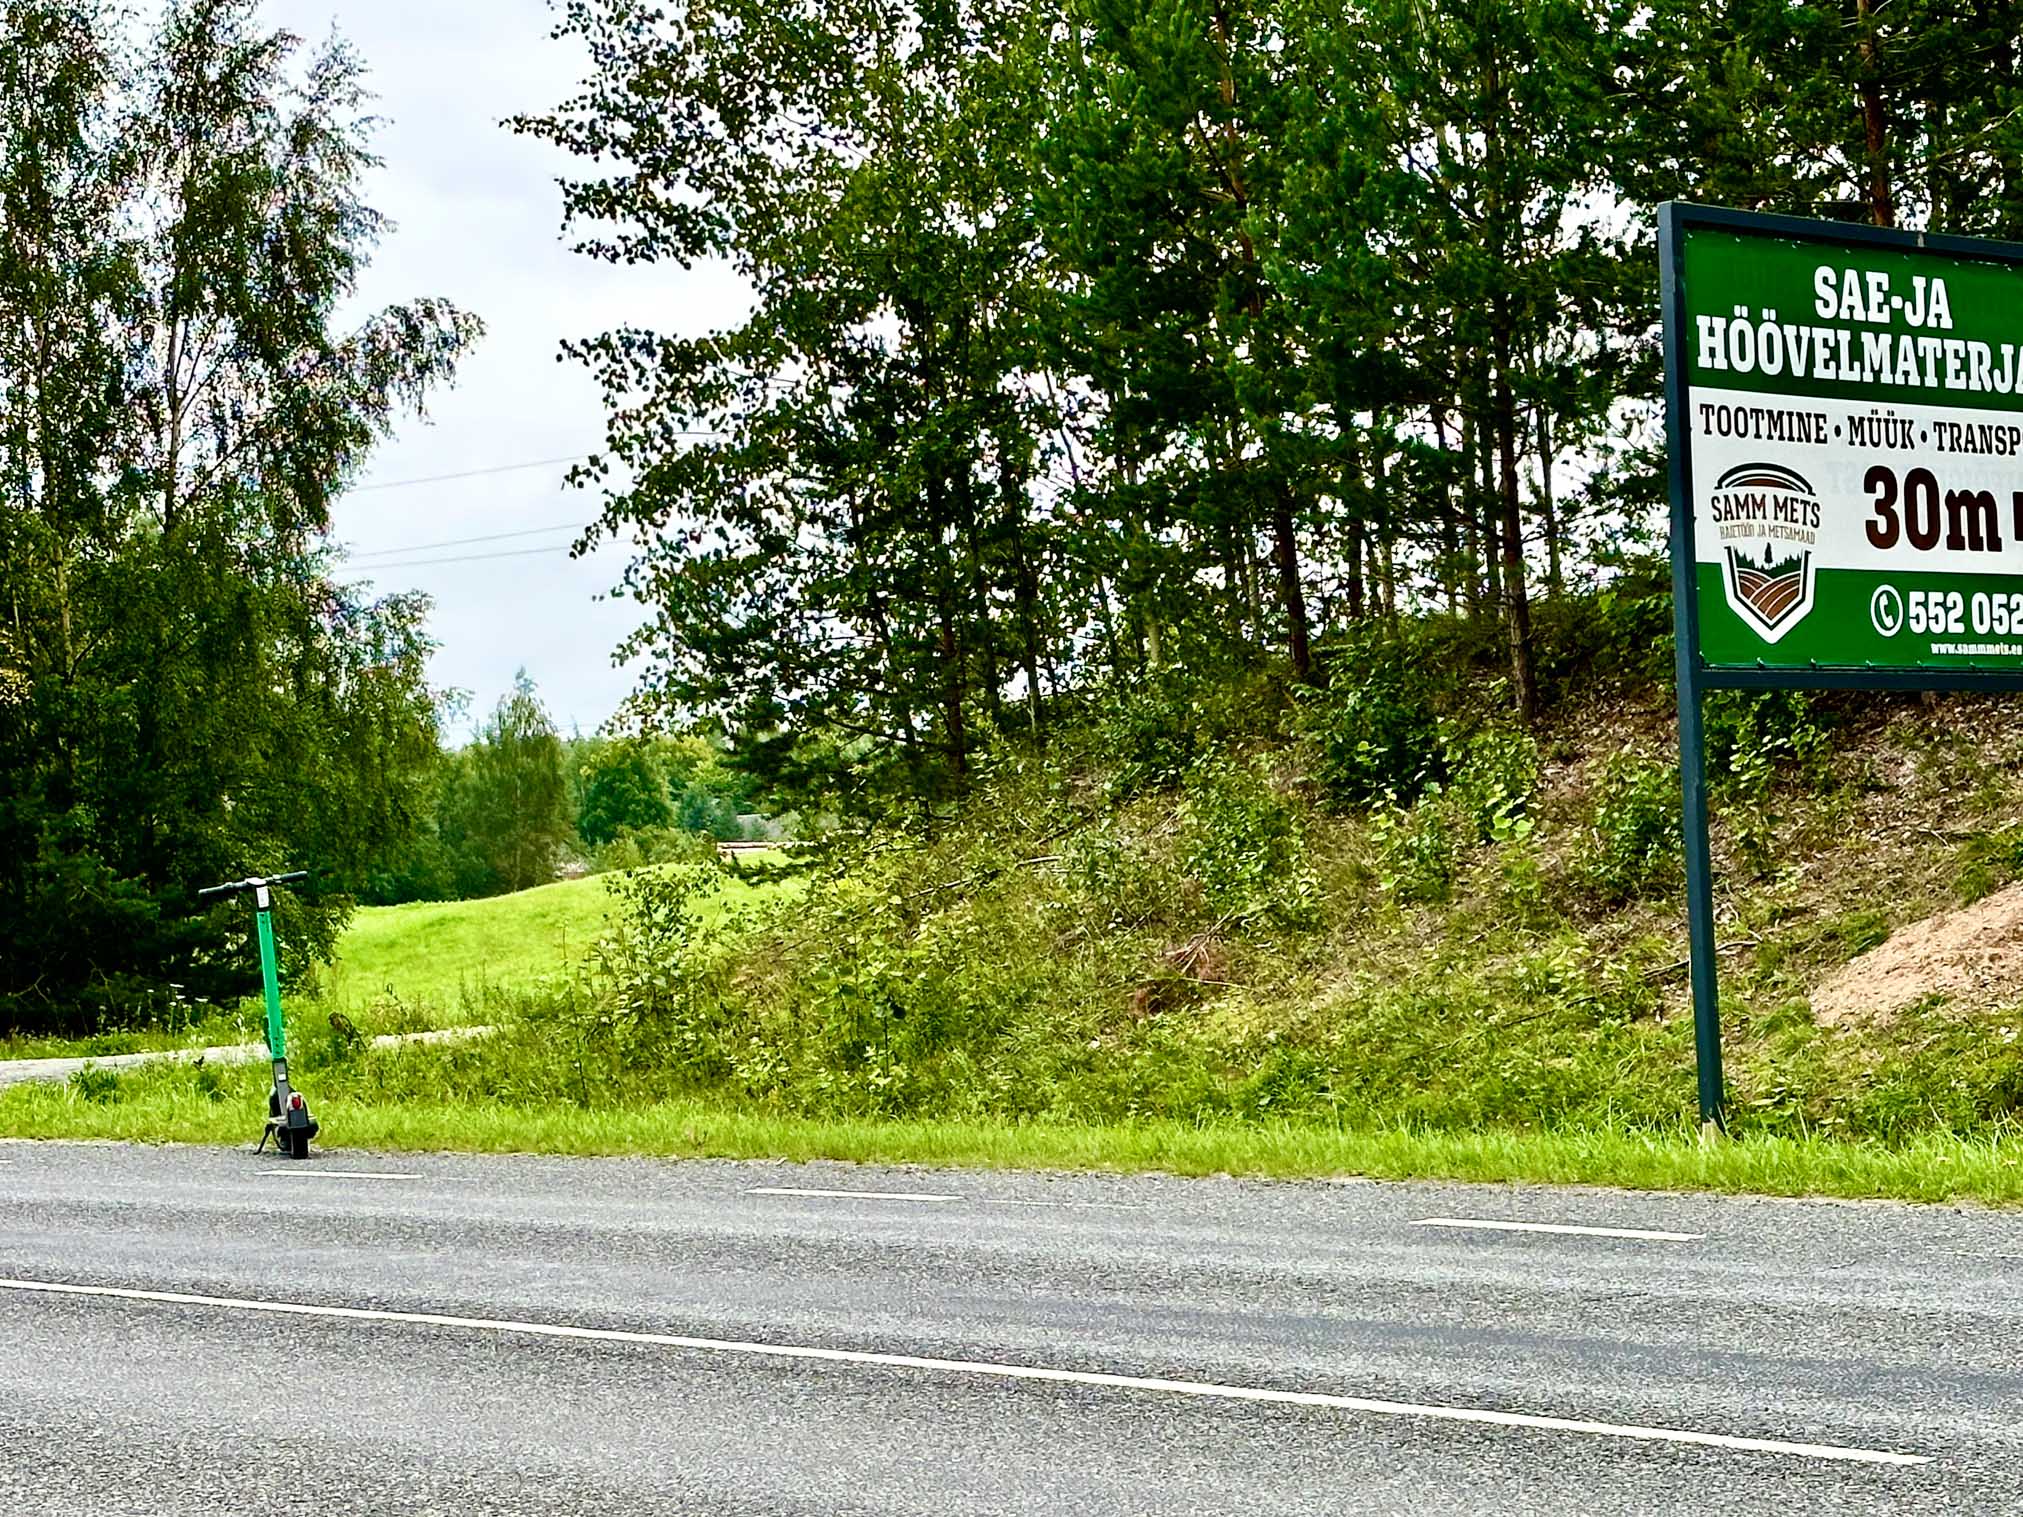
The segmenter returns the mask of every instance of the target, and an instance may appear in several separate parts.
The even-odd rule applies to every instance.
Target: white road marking
[[[982,1197],[977,1199],[980,1205],[1013,1206],[1060,1209],[1141,1210],[1151,1210],[1150,1204],[1134,1203],[1093,1201],[1055,1200],[1040,1198],[1006,1198]]]
[[[1878,1465],[1931,1464],[1932,1456],[1852,1447],[1741,1437],[1723,1434],[1334,1395],[1000,1363],[582,1327],[572,1325],[274,1301],[0,1278],[0,1290],[237,1310],[267,1314],[436,1327],[545,1338],[609,1342],[778,1359],[824,1362],[1163,1393],[1206,1399],[1299,1406],[1381,1415],[1533,1429]]]
[[[1458,1229],[1472,1229],[1678,1242],[1702,1240],[1705,1234],[1653,1230],[1556,1224],[1490,1219],[1472,1219],[1437,1217],[1415,1220],[1413,1226]]]
[[[959,1201],[962,1197],[946,1194],[784,1187],[760,1187],[747,1190],[748,1195],[856,1199],[940,1203]]]
[[[423,1177],[418,1173],[394,1172],[374,1172],[311,1168],[292,1168],[288,1169],[272,1169],[260,1171],[262,1178],[292,1178],[311,1177],[395,1181],[417,1180]]]

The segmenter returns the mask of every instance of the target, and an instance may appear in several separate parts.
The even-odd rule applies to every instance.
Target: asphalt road
[[[971,1174],[848,1167],[329,1154],[300,1165],[243,1152],[0,1143],[0,1514],[571,1513],[957,1514],[2023,1512],[2023,1218],[1985,1212],[1538,1189]],[[1441,1218],[1691,1235],[1641,1237],[1429,1225]]]

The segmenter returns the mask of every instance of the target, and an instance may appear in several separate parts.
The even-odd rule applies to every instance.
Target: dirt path
[[[122,1070],[157,1062],[232,1064],[255,1062],[268,1058],[268,1048],[263,1042],[195,1048],[174,1049],[92,1057],[65,1057],[0,1061],[0,1089],[33,1081],[65,1082],[87,1066],[99,1069]],[[375,1036],[370,1041],[372,1047],[383,1048],[408,1044],[464,1041],[490,1034],[494,1029],[488,1025]]]

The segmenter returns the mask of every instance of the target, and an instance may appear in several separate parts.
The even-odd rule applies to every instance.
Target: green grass
[[[561,975],[586,952],[603,931],[612,904],[608,886],[617,876],[604,873],[490,898],[359,909],[340,942],[337,960],[319,971],[314,989],[289,995],[287,1005],[291,1043],[324,1035],[331,1011],[342,1011],[375,1032],[406,1031],[500,1020],[511,1003]],[[0,1034],[0,1059],[94,1056],[261,1041],[265,1015],[251,998],[234,1012],[216,1012],[186,1030],[122,1030],[80,1039]],[[729,878],[720,894],[702,904],[700,914],[708,919],[798,885],[756,884]]]
[[[611,903],[605,875],[553,883],[508,895],[466,901],[417,903],[360,909],[342,938],[336,960],[320,973],[320,999],[337,1008],[361,1006],[388,995],[411,1007],[452,1014],[462,1005],[482,1000],[485,991],[502,986],[526,987],[582,956],[603,930]]]
[[[336,960],[321,972],[318,996],[331,1009],[356,1009],[390,995],[427,1025],[451,1025],[478,1019],[466,1011],[482,1011],[492,990],[530,991],[576,962],[604,930],[612,903],[608,885],[616,876],[596,875],[491,898],[360,908],[342,939]],[[710,917],[781,888],[733,880],[702,909]]]
[[[1592,1184],[1632,1188],[2010,1205],[2023,1203],[2023,1153],[2003,1142],[1932,1135],[1893,1146],[1778,1137],[1704,1141],[1688,1130],[1651,1134],[1599,1131],[1438,1133],[1396,1128],[1356,1129],[1292,1123],[1096,1125],[790,1118],[699,1101],[675,1101],[628,1109],[327,1101],[316,1103],[331,1151],[350,1149],[830,1160],[939,1166],[1216,1174],[1277,1178],[1447,1179],[1474,1182]],[[116,1099],[93,1101],[75,1087],[22,1087],[0,1094],[0,1137],[247,1145],[257,1134],[257,1071],[218,1072],[211,1081],[153,1071],[118,1079]]]

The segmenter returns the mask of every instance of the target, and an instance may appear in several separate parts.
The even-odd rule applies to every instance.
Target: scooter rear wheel
[[[309,1135],[305,1128],[284,1128],[289,1156],[295,1160],[307,1159],[309,1152]]]

